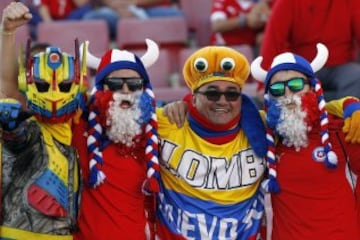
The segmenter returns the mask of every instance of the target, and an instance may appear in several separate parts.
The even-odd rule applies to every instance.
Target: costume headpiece
[[[310,80],[310,84],[314,90],[317,97],[318,104],[318,108],[320,112],[321,140],[324,147],[325,157],[325,163],[327,167],[332,168],[337,166],[337,155],[332,151],[332,147],[329,141],[328,124],[328,115],[325,109],[325,102],[320,81],[315,76],[315,72],[321,69],[325,64],[328,58],[328,50],[325,45],[318,43],[317,48],[318,52],[314,60],[310,63],[302,57],[298,55],[289,52],[283,53],[275,57],[273,61],[270,69],[268,72],[261,68],[262,57],[260,56],[253,61],[251,65],[251,72],[254,78],[265,83],[265,110],[267,110],[269,96],[268,95],[269,84],[273,75],[278,72],[284,70],[292,70],[300,72],[307,76]],[[274,192],[278,192],[280,189],[276,180],[276,161],[275,156],[274,135],[273,130],[268,127],[267,132],[268,151],[267,154],[267,162],[269,170],[269,180],[265,182],[265,189]]]
[[[147,97],[141,100],[150,99],[150,101],[142,102],[140,103],[148,106],[151,117],[145,122],[145,132],[147,140],[146,144],[145,153],[147,164],[147,179],[143,186],[144,193],[157,192],[159,188],[157,180],[159,176],[158,151],[157,122],[155,111],[156,104],[154,95],[146,69],[146,68],[151,66],[157,59],[159,55],[159,49],[156,43],[149,39],[146,39],[146,41],[148,48],[146,53],[140,58],[134,54],[128,51],[115,49],[108,50],[100,60],[88,52],[88,67],[97,68],[97,73],[95,79],[95,92],[103,89],[105,77],[115,70],[126,69],[131,69],[139,73],[144,80],[144,93]],[[103,129],[98,120],[98,109],[93,109],[89,115],[89,123],[90,133],[88,139],[88,151],[90,154],[90,161],[89,166],[91,171],[90,175],[89,184],[94,187],[103,182],[105,178],[105,174],[97,168],[97,164],[103,164],[102,153],[101,135],[104,133]]]
[[[25,93],[28,107],[40,121],[50,123],[63,123],[72,117],[82,103],[83,99],[82,94],[87,90],[86,65],[86,47],[81,53],[83,56],[82,66],[80,66],[80,54],[78,44],[78,40],[75,40],[75,58],[68,53],[62,52],[60,48],[52,46],[46,48],[46,50],[31,57],[31,52],[30,47],[31,43],[30,39],[27,44],[26,55],[22,51],[19,57],[19,68],[18,83],[20,91]]]
[[[239,85],[241,89],[248,78],[250,71],[248,62],[245,56],[232,48],[220,46],[211,46],[199,49],[190,56],[185,63],[183,70],[185,81],[189,88],[193,91],[195,90],[204,84],[218,80],[229,81]]]

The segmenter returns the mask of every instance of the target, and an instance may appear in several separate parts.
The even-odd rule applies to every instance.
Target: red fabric
[[[339,163],[337,169],[330,169],[326,168],[323,161],[315,161],[314,149],[321,145],[319,132],[319,128],[315,127],[313,131],[309,134],[309,146],[305,149],[302,148],[300,152],[296,152],[294,148],[290,148],[284,147],[280,142],[277,146],[277,155],[280,156],[277,166],[277,178],[279,182],[281,190],[280,194],[272,194],[273,222],[272,240],[290,239],[295,240],[312,240],[325,239],[329,240],[350,239],[360,239],[358,224],[356,218],[356,202],[352,188],[345,175],[346,162],[340,141],[348,154],[353,157],[352,161],[360,162],[360,149],[358,145],[356,149],[345,143],[343,134],[341,131],[342,121],[329,116],[330,124],[329,123],[330,139],[333,149],[337,153]]]
[[[247,27],[241,28],[239,22],[239,28],[230,31],[218,33],[213,33],[211,37],[211,44],[217,45],[221,44],[222,45],[235,45],[248,44],[254,46],[256,43],[256,35],[262,30],[254,30]],[[248,13],[251,9],[251,7],[245,10],[239,4],[236,0],[215,0],[212,7],[211,14],[215,12],[223,12],[226,16],[228,18],[238,17],[242,13]],[[216,35],[222,36],[224,43],[217,41]]]
[[[276,0],[272,8],[272,12],[268,21],[265,32],[260,52],[260,55],[264,57],[262,67],[268,69],[274,57],[281,53],[289,50],[304,57],[308,60],[312,61],[316,54],[316,43],[321,42],[327,46],[330,52],[326,65],[331,66],[340,64],[354,60],[355,54],[354,39],[360,45],[360,0],[339,0],[325,1],[303,0]]]
[[[72,0],[67,0],[63,1],[57,0],[41,0],[41,4],[44,5],[45,5],[49,8],[50,14],[53,19],[65,19],[71,11],[75,9],[76,7]]]
[[[357,182],[356,192],[357,204],[357,213],[358,225],[358,229],[360,229],[360,175],[358,175]]]
[[[166,226],[162,225],[158,220],[157,225],[157,236],[158,236],[160,240],[186,240],[185,238],[179,235],[176,235],[172,233],[172,232],[168,230]]]
[[[355,98],[349,98],[345,100],[343,104],[343,109],[344,109],[348,106],[353,103],[360,103],[358,102],[360,101]]]
[[[123,151],[119,151],[116,145],[109,145],[103,152],[104,164],[101,169],[106,175],[105,182],[94,189],[87,186],[88,168],[88,160],[83,158],[81,159],[84,172],[85,184],[82,194],[80,208],[80,213],[78,221],[80,232],[76,235],[76,239],[81,240],[85,240],[94,239],[98,240],[125,239],[145,239],[145,226],[146,222],[144,202],[145,198],[141,191],[141,187],[146,175],[146,164],[143,156],[143,152],[137,152],[137,159]]]
[[[27,197],[29,205],[33,207],[35,209],[47,216],[62,217],[67,217],[69,214],[67,210],[63,207],[59,201],[47,191],[38,185],[36,184],[31,184],[27,192]]]

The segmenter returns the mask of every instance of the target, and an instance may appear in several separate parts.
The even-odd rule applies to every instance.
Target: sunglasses
[[[271,95],[276,97],[283,96],[285,93],[285,89],[286,85],[288,87],[290,91],[294,92],[298,92],[304,89],[305,84],[309,84],[311,82],[307,79],[306,79],[299,77],[295,77],[297,78],[292,78],[288,80],[274,83],[269,85],[269,91]]]
[[[141,90],[143,87],[143,81],[145,81],[141,78],[133,77],[128,78],[116,77],[107,77],[109,78],[105,78],[104,84],[107,85],[110,90],[113,91],[121,90],[123,87],[125,83],[130,91],[135,92],[133,91]]]
[[[229,101],[237,101],[240,96],[241,96],[241,92],[231,91],[227,91],[223,92],[216,90],[208,90],[203,92],[199,91],[195,91],[195,93],[198,93],[204,95],[210,101],[215,101],[213,102],[219,101],[222,95],[224,95],[226,100]]]

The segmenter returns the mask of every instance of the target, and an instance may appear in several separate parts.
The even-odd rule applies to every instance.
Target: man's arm
[[[167,2],[168,2],[170,1],[158,0],[134,0],[134,4],[138,6],[139,7],[143,7],[154,6],[163,4]]]
[[[16,59],[15,38],[15,32],[17,28],[27,23],[32,16],[30,13],[28,8],[23,4],[19,2],[11,2],[3,11],[3,16],[1,24],[0,41],[0,97],[3,98],[8,97],[15,98],[19,100],[23,100],[21,95],[18,90],[17,81],[17,63]]]

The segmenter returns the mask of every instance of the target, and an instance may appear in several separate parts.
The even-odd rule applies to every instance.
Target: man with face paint
[[[267,162],[269,170],[269,178],[263,182],[263,186],[272,193],[273,221],[272,240],[287,239],[330,239],[334,240],[343,239],[360,239],[359,229],[356,217],[356,196],[354,179],[347,180],[346,172],[360,173],[360,145],[346,142],[342,128],[344,124],[343,119],[327,113],[321,85],[315,74],[326,62],[328,54],[327,48],[323,44],[318,44],[318,54],[311,63],[300,56],[289,52],[281,54],[274,58],[272,65],[268,72],[264,71],[260,66],[263,57],[258,57],[251,65],[252,74],[257,79],[265,81],[265,109],[266,113],[268,150],[267,157]],[[357,100],[349,98],[344,101],[344,118],[350,115],[349,111],[360,110]],[[277,139],[276,149],[274,143]]]
[[[88,62],[90,67],[98,69],[95,79],[95,86],[90,99],[87,136],[88,154],[88,159],[83,157],[81,162],[85,184],[82,194],[79,217],[79,233],[75,239],[113,240],[118,239],[148,239],[153,237],[152,221],[147,222],[154,215],[154,193],[159,191],[157,180],[159,174],[158,157],[157,121],[155,113],[155,100],[148,74],[146,68],[152,65],[158,58],[159,50],[156,43],[147,39],[148,50],[141,58],[128,51],[115,49],[107,51],[100,60],[88,53]]]

